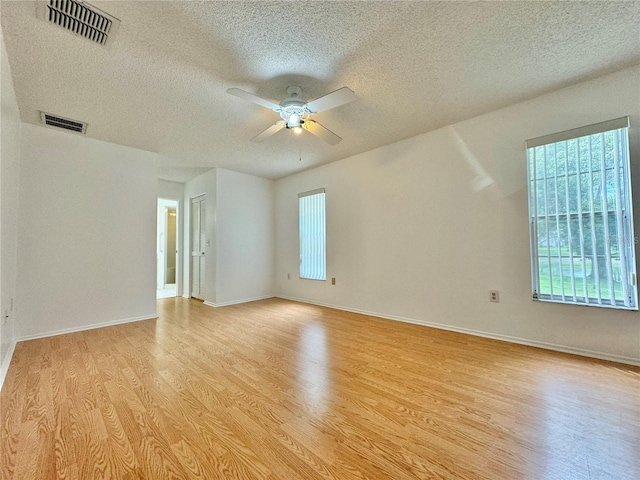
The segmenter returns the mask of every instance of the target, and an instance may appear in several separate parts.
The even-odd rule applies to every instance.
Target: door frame
[[[182,255],[182,251],[183,237],[181,229],[182,208],[183,198],[164,195],[158,195],[156,203],[156,211],[158,208],[158,201],[165,200],[176,202],[176,296],[181,296],[183,291],[183,266],[181,261]],[[156,263],[156,278],[155,282],[157,286],[157,279],[158,275],[157,268],[157,261]],[[163,240],[166,249],[166,234]],[[155,242],[158,242],[157,237]],[[166,282],[166,275],[165,277],[165,284]]]
[[[178,271],[178,262],[179,258],[178,251],[178,225],[179,227],[178,218],[178,206],[176,202],[175,208],[168,206],[164,206],[164,230],[166,233],[163,240],[163,245],[165,254],[163,263],[164,269],[163,280],[164,278],[164,287],[169,284],[167,281],[167,269],[169,253],[168,251],[169,243],[169,231],[168,227],[170,212],[175,210],[175,227],[174,225],[175,233],[175,248],[174,252],[175,258],[174,262],[175,266],[174,279],[174,285],[176,285],[176,297],[177,295]]]

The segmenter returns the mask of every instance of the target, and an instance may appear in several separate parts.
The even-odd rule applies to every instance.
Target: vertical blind
[[[528,162],[533,294],[535,299],[581,304],[637,309],[637,297],[628,140],[628,116],[615,120],[530,140],[526,142]]]
[[[326,234],[325,211],[325,189],[318,189],[311,191],[302,193],[298,195],[299,203],[299,226],[300,248],[300,278],[319,280],[326,280]]]

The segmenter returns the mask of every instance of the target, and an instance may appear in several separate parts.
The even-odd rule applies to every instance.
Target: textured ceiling
[[[271,178],[277,178],[407,138],[580,81],[640,63],[640,2],[593,1],[589,2],[365,2],[327,1],[275,2],[95,1],[90,3],[121,20],[121,27],[111,47],[101,47],[36,18],[35,2],[1,2],[0,16],[22,120],[39,125],[39,110],[88,122],[87,136],[158,153],[162,159],[161,178],[183,181],[214,166]],[[237,87],[277,102],[285,98],[287,85],[300,85],[308,101],[346,85],[358,95],[356,101],[313,117],[344,140],[333,148],[305,131],[300,137],[284,130],[259,145],[248,140],[278,120],[278,114],[224,93],[229,87]]]

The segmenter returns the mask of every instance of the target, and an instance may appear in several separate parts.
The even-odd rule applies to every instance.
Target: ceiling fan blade
[[[306,120],[302,126],[311,133],[316,136],[323,140],[327,143],[333,146],[339,143],[343,139],[338,136],[317,122],[313,120]]]
[[[280,121],[265,130],[261,133],[251,139],[251,141],[255,143],[259,143],[263,141],[269,137],[273,135],[286,126],[286,122]]]
[[[277,110],[280,106],[272,102],[247,92],[238,88],[230,88],[226,90],[227,93],[257,104],[266,108],[273,110]]]
[[[316,113],[334,108],[353,101],[356,99],[355,93],[347,87],[343,87],[317,99],[307,103],[307,106],[311,112]]]

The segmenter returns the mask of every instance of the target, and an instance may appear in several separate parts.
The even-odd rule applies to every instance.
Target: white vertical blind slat
[[[571,295],[575,303],[577,299],[575,280],[574,260],[572,228],[571,223],[571,211],[569,189],[570,191],[569,172],[568,142],[563,142],[565,167],[565,208],[566,214],[567,234],[570,271]],[[577,178],[579,179],[579,174],[577,174]]]
[[[624,248],[626,264],[629,269],[625,281],[629,287],[629,298],[632,306],[638,307],[638,291],[637,286],[631,289],[631,283],[633,280],[633,285],[637,285],[637,281],[638,273],[635,267],[635,245],[633,240],[638,237],[634,237],[633,224],[633,217],[631,201],[631,181],[630,174],[626,172],[624,180],[621,181],[621,189],[624,194],[624,211],[625,239],[631,239],[632,241],[626,243]],[[622,165],[627,171],[630,167],[629,152],[629,138],[627,128],[621,136],[621,152],[624,156]]]
[[[581,168],[579,153],[580,153],[579,144],[579,139],[576,139],[575,143],[576,153],[575,151],[577,178],[577,204],[579,228],[580,252],[582,267],[582,278],[584,302],[588,303],[589,294],[588,296],[587,274],[584,239],[583,211],[582,206]]]
[[[594,185],[593,172],[592,138],[588,136],[588,154],[589,166],[588,170],[589,176],[589,200],[590,208],[589,212],[590,216],[590,234],[592,242],[592,272],[595,278],[596,296],[598,305],[602,305],[602,301],[600,283],[597,252],[597,243],[595,227],[594,197],[593,192]],[[589,303],[589,299],[587,297],[587,303]]]
[[[600,170],[601,178],[601,189],[600,187],[603,222],[604,235],[605,235],[603,248],[605,253],[608,285],[611,304],[615,304],[615,290],[613,280],[613,271],[611,253],[611,247],[609,226],[608,219],[608,201],[606,175],[606,164],[605,133],[598,134],[601,146],[600,150],[601,156]]]
[[[531,176],[530,181],[530,201],[533,206],[533,210],[530,214],[531,242],[531,257],[533,265],[532,272],[532,280],[537,290],[533,292],[537,296],[539,293],[540,277],[538,251],[538,234],[537,215],[538,211],[537,194],[537,162],[536,149],[534,148],[529,150],[529,158],[532,163],[531,167],[528,171]]]
[[[550,294],[554,295],[553,282],[553,271],[550,253],[550,238],[549,231],[550,227],[548,217],[549,217],[548,196],[548,181],[547,150],[547,145],[544,146],[543,161],[543,168],[544,174],[543,178],[544,202],[545,212],[544,217],[546,234],[547,258],[547,262],[549,274],[549,284]]]
[[[557,247],[557,254],[560,276],[560,281],[561,287],[560,291],[563,301],[566,301],[565,293],[562,252],[562,243],[560,240],[560,210],[558,190],[558,184],[559,178],[556,177],[554,184],[554,191],[556,227]],[[558,164],[557,157],[558,153],[557,148],[557,144],[554,144],[554,170],[557,176],[558,169]]]

